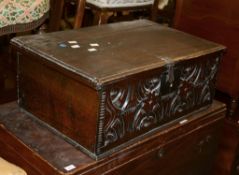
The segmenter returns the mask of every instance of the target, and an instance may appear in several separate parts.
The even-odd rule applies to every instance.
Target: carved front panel
[[[105,88],[106,90],[101,92],[101,104],[98,135],[97,154],[117,143],[122,143],[157,127],[161,126],[166,123],[182,116],[194,110],[211,103],[213,99],[215,90],[215,77],[217,70],[219,61],[219,57],[213,56],[217,58],[202,58],[167,64],[154,73],[134,78],[127,79],[122,82],[116,83]]]

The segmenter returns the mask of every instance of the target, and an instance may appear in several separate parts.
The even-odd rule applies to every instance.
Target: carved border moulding
[[[215,79],[220,57],[212,58],[205,57],[200,59],[194,59],[167,65],[159,69],[158,73],[136,79],[129,79],[124,82],[116,83],[106,88],[108,90],[101,92],[101,101],[98,138],[97,150],[97,154],[100,154],[104,150],[112,146],[112,144],[125,142],[148,131],[161,126],[166,123],[174,120],[188,113],[207,105],[211,104],[215,93]]]

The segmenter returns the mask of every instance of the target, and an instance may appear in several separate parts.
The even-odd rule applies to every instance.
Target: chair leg
[[[51,1],[51,6],[49,22],[49,32],[58,31],[60,28],[60,24],[63,12],[64,2],[64,0],[51,0],[50,3]]]
[[[82,25],[84,15],[85,7],[85,0],[78,0],[76,15],[74,23],[74,29],[79,29]]]

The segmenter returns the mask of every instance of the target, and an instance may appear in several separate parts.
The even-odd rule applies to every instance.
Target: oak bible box
[[[213,100],[215,88],[215,79],[220,59],[225,48],[220,45],[177,31],[146,20],[137,20],[139,21],[128,22],[85,28],[80,30],[64,31],[32,36],[15,37],[11,42],[13,50],[17,58],[19,103],[20,107],[52,126],[65,135],[67,139],[93,158],[98,159],[150,135],[167,124],[180,120],[186,115],[211,104]]]

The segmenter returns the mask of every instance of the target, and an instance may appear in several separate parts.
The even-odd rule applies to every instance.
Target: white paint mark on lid
[[[90,43],[90,46],[93,47],[99,47],[99,44],[97,43]]]
[[[69,44],[77,44],[77,41],[68,41]]]
[[[94,52],[98,50],[94,48],[93,48],[89,48],[88,51],[90,52]]]
[[[77,45],[73,45],[70,47],[75,49],[76,48],[80,48],[80,45],[76,44]]]
[[[67,171],[70,171],[76,168],[75,165],[71,164],[63,168]]]
[[[187,123],[188,121],[189,120],[185,119],[179,122],[181,125]]]

